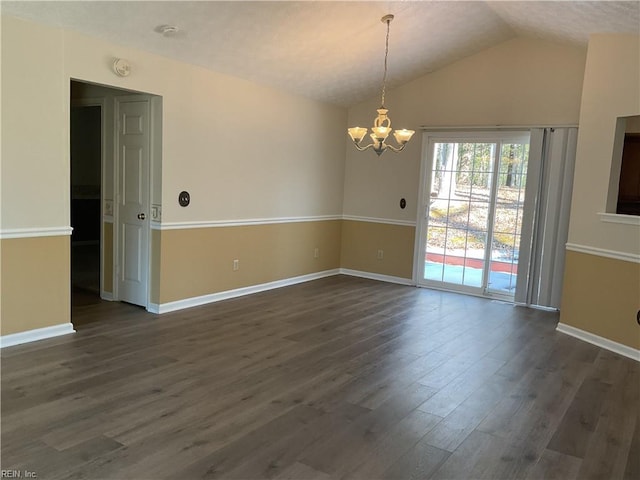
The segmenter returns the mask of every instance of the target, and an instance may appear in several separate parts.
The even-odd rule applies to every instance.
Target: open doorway
[[[153,269],[150,260],[152,221],[155,226],[159,225],[161,212],[161,178],[162,98],[154,95],[72,80],[70,86],[70,144],[71,224],[73,228],[71,254],[72,300],[72,324],[87,323],[98,318],[109,318],[104,315],[87,315],[87,311],[106,308],[110,301],[123,301],[147,308],[150,301],[150,286]]]
[[[70,120],[71,207],[71,225],[73,229],[71,240],[71,262],[72,304],[77,305],[99,303],[101,286],[101,203],[102,177],[103,107],[100,103],[90,102],[74,102],[71,107]]]

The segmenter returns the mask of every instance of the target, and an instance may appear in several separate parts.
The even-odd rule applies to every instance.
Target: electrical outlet
[[[316,247],[314,250],[314,258],[319,258],[319,248]]]
[[[382,249],[378,249],[377,254],[377,258],[378,260],[382,260],[384,256],[384,251]]]
[[[233,271],[238,271],[239,269],[239,261],[238,259],[234,259],[233,262]]]

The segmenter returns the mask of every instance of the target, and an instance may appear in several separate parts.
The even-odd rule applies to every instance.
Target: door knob
[[[145,220],[146,216],[144,213],[139,213],[137,216],[138,219],[141,220]]]

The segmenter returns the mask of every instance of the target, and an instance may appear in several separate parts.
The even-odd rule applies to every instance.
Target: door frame
[[[119,150],[119,135],[118,131],[120,114],[120,104],[129,101],[143,101],[147,103],[149,119],[149,160],[147,179],[148,184],[147,201],[149,212],[145,212],[148,220],[143,227],[146,231],[147,237],[147,242],[144,249],[144,254],[146,258],[145,299],[143,307],[148,311],[150,303],[151,255],[151,206],[153,185],[154,143],[154,130],[155,114],[154,103],[150,94],[132,94],[114,96],[113,132],[114,154],[114,203],[113,220],[114,244],[113,261],[114,275],[113,294],[114,300],[120,300],[119,293],[119,274],[122,267],[120,263],[120,219],[119,204],[120,179]]]
[[[531,133],[530,128],[496,128],[487,127],[476,129],[441,129],[423,132],[422,150],[420,167],[418,200],[414,246],[413,283],[419,287],[450,291],[488,298],[507,299],[507,296],[494,292],[488,293],[483,285],[480,292],[478,287],[471,287],[463,285],[457,285],[453,288],[448,288],[448,284],[439,285],[425,284],[424,273],[424,256],[425,250],[423,245],[428,226],[427,215],[430,203],[431,185],[431,178],[433,163],[433,156],[430,152],[431,145],[436,142],[475,141],[479,143],[499,142],[509,138],[513,138],[526,135],[530,137]],[[524,204],[523,223],[521,234],[521,243],[524,236],[525,224],[524,219],[533,220],[534,200]],[[488,228],[492,228],[493,220],[490,214]],[[525,196],[531,190],[528,181]],[[492,182],[492,188],[495,189],[495,173]],[[496,155],[500,155],[500,151],[496,150]],[[531,243],[527,240],[527,249]],[[486,273],[483,271],[483,280]]]
[[[71,99],[70,108],[79,107],[94,107],[99,106],[101,110],[100,159],[100,170],[101,174],[100,185],[100,227],[99,250],[100,260],[99,258],[100,271],[99,276],[100,294],[100,298],[107,300],[111,300],[112,294],[104,292],[104,274],[105,270],[104,259],[104,223],[107,219],[105,215],[104,201],[105,197],[106,163],[106,155],[107,121],[106,102],[106,97],[92,97],[90,98]],[[114,270],[114,265],[111,265],[112,271]],[[71,113],[68,121],[71,122]],[[71,196],[69,200],[71,206]],[[68,173],[71,174],[70,168]]]

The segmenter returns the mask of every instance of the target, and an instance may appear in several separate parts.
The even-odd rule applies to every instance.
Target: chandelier
[[[364,127],[356,127],[348,128],[348,133],[358,150],[362,151],[372,148],[376,153],[379,156],[388,149],[397,153],[403,150],[415,132],[407,129],[396,130],[393,134],[396,141],[399,146],[397,147],[386,143],[386,139],[392,130],[391,125],[391,121],[387,114],[388,110],[385,107],[385,100],[389,35],[390,24],[394,17],[391,13],[381,18],[381,22],[387,24],[384,64],[384,72],[382,85],[381,106],[377,111],[378,115],[374,120],[374,124],[370,136],[373,143],[362,147],[360,143],[369,130]]]

